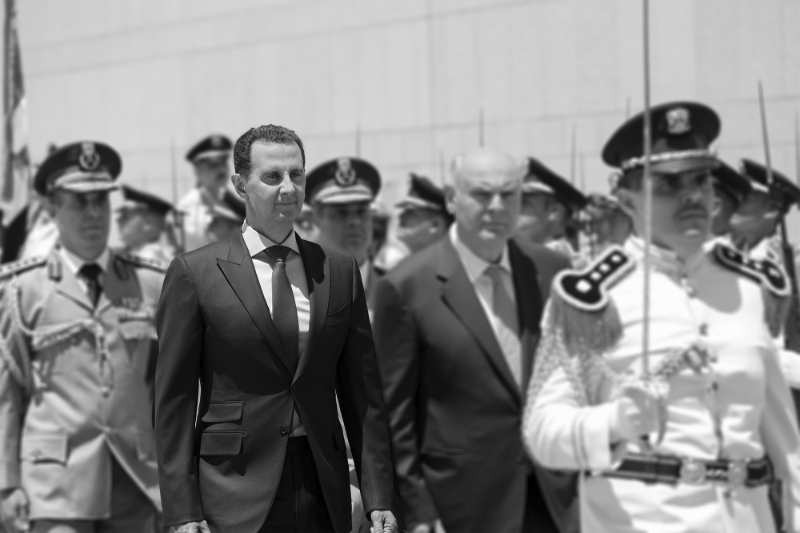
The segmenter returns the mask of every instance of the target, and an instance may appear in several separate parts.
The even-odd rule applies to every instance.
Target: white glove
[[[630,382],[620,386],[615,400],[616,410],[610,425],[610,435],[612,443],[624,440],[632,442],[640,442],[645,436],[657,431],[661,434],[666,423],[664,410],[660,404],[663,400],[663,394],[658,391],[654,383]]]

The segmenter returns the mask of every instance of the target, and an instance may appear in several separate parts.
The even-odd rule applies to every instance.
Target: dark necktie
[[[297,310],[291,285],[286,270],[285,261],[291,249],[285,246],[271,246],[266,251],[274,261],[272,280],[272,320],[278,332],[283,350],[287,357],[292,373],[296,372],[298,361],[298,346],[299,326]]]
[[[99,278],[102,271],[101,267],[95,263],[91,263],[89,264],[84,264],[79,271],[79,275],[85,280],[87,287],[87,296],[94,307],[96,307],[102,291],[102,286]]]

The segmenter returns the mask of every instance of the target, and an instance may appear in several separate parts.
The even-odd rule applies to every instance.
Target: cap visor
[[[106,192],[116,190],[120,187],[114,183],[73,183],[53,189],[53,192],[60,190],[79,193]]]
[[[408,197],[395,204],[395,207],[406,209],[425,209],[438,211],[442,211],[444,210],[443,206],[417,198],[412,197]]]
[[[227,159],[230,154],[231,150],[213,150],[209,151],[202,152],[194,156],[191,161],[195,162],[207,160],[222,159]]]
[[[343,204],[359,202],[372,202],[373,196],[370,194],[362,192],[353,191],[348,193],[339,194],[328,196],[321,198],[317,198],[312,202],[316,204],[330,205],[335,204]]]

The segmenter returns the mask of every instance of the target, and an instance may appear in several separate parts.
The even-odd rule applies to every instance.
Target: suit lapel
[[[287,371],[291,368],[282,347],[278,333],[271,318],[268,307],[261,290],[251,257],[240,232],[236,233],[229,241],[230,245],[229,253],[227,258],[216,258],[219,268],[249,314],[254,323],[274,352],[279,358]]]
[[[532,373],[533,357],[537,346],[540,333],[540,323],[542,311],[542,296],[539,284],[539,275],[533,260],[522,252],[512,239],[509,243],[509,259],[511,264],[520,328],[520,335],[522,346],[522,390],[524,395]]]
[[[316,345],[326,321],[330,294],[330,259],[317,244],[305,241],[298,236],[296,236],[306,275],[310,299],[311,314],[308,334],[305,346],[300,358],[295,376],[295,380],[301,375],[316,350]]]
[[[443,283],[442,290],[442,297],[453,313],[457,316],[477,342],[502,381],[513,394],[515,398],[520,399],[520,392],[513,377],[487,317],[455,249],[446,236],[439,245],[440,252],[438,274]]]

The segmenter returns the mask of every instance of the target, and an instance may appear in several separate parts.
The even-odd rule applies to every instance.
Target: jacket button
[[[519,464],[525,464],[526,460],[525,455],[522,453],[520,453],[516,458],[516,462]]]
[[[281,436],[288,436],[289,434],[289,429],[288,425],[284,424],[280,426],[280,432]]]

